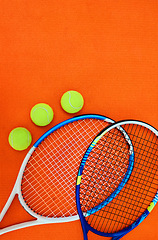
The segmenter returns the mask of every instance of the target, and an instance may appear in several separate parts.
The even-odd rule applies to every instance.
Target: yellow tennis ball
[[[8,140],[10,145],[11,145],[11,147],[15,149],[16,150],[17,150],[21,151],[26,149],[27,148],[28,148],[32,141],[32,137],[30,132],[25,128],[21,127],[18,127],[14,129],[10,132]]]
[[[75,91],[71,91],[73,90],[69,91],[68,91],[64,93],[61,99],[61,105],[64,110],[69,113],[74,113],[79,112],[82,108],[84,104],[84,100],[82,96],[79,92]]]
[[[37,104],[31,109],[30,116],[32,120],[36,125],[41,126],[45,126],[49,124],[53,119],[54,114],[52,109],[48,104],[42,103],[38,103],[40,104]]]

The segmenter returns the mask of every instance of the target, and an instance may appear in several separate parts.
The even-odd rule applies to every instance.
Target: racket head
[[[51,222],[64,222],[77,220],[80,217],[78,217],[75,199],[75,187],[78,168],[84,152],[96,134],[106,126],[114,122],[113,120],[100,115],[84,115],[75,117],[67,120],[57,125],[44,134],[33,146],[27,155],[21,167],[16,184],[16,192],[18,195],[20,203],[29,214],[42,221]]]
[[[113,237],[113,239],[119,239],[141,223],[147,216],[155,206],[158,200],[158,165],[157,161],[158,157],[158,131],[150,125],[140,121],[130,120],[126,120],[115,123],[103,130],[101,134],[105,137],[105,140],[109,139],[114,132],[121,128],[126,132],[132,143],[134,154],[134,164],[130,175],[122,189],[108,202],[105,200],[109,198],[107,191],[107,178],[105,176],[103,185],[105,189],[104,191],[103,186],[101,194],[94,195],[92,189],[96,188],[97,190],[96,180],[93,181],[94,174],[94,170],[87,176],[88,167],[89,161],[93,161],[94,167],[95,169],[96,165],[95,161],[91,160],[94,156],[95,152],[93,147],[93,153],[90,154],[86,152],[82,160],[78,173],[76,189],[76,199],[78,212],[80,217],[84,235],[84,239],[87,239],[87,234],[89,230],[99,235],[109,237]],[[115,150],[106,148],[104,155],[105,159],[109,157],[110,159],[109,151],[113,155],[118,143],[116,141]],[[87,183],[87,180],[90,176],[90,187]],[[99,197],[104,194],[104,200]],[[97,164],[99,164],[101,153]],[[97,206],[98,210],[93,211]],[[97,173],[95,170],[96,177],[97,179]],[[112,176],[108,181],[112,180]],[[97,144],[101,143],[98,140]],[[98,191],[101,189],[101,186],[97,186],[100,187]],[[102,209],[99,207],[102,204]],[[93,140],[95,146],[95,139],[94,141]],[[104,202],[108,204],[103,204]],[[88,212],[91,214],[86,214]]]

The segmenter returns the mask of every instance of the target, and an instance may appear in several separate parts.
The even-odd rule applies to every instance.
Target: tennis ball
[[[10,132],[8,140],[10,145],[11,145],[11,147],[15,149],[16,150],[17,150],[21,151],[26,149],[27,148],[28,148],[32,141],[32,137],[30,132],[25,128],[21,127],[18,127],[14,129]]]
[[[45,126],[49,124],[52,120],[54,115],[52,108],[47,104],[43,103],[38,103],[40,104],[37,104],[31,109],[30,116],[32,120],[36,125],[41,126]]]
[[[75,113],[81,110],[84,104],[84,100],[82,96],[79,92],[75,91],[68,91],[64,93],[61,99],[61,105],[64,110],[69,113]]]

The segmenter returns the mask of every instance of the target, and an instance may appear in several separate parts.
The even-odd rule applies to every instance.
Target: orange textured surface
[[[2,0],[0,4],[0,49],[1,54],[0,63],[1,106],[0,163],[0,211],[1,211],[12,189],[22,162],[28,150],[17,152],[8,145],[8,134],[14,128],[19,126],[26,127],[32,134],[34,143],[43,133],[56,124],[74,115],[68,114],[61,109],[60,100],[62,94],[68,90],[77,90],[83,95],[85,102],[84,107],[79,114],[95,113],[105,115],[115,120],[127,119],[131,118],[145,121],[158,128],[158,42],[158,2],[154,0],[149,1],[145,0],[122,0],[114,1],[100,0],[96,1],[92,0],[63,0],[59,1],[53,0],[32,0],[28,1],[14,0]],[[15,231],[1,236],[1,240],[26,240],[47,239],[60,240],[83,239],[80,221],[75,222],[37,226]],[[158,239],[158,205],[144,222],[122,239],[149,240]],[[32,107],[39,102],[48,103],[53,109],[55,114],[53,122],[45,127],[38,127],[32,123],[29,114]],[[31,219],[24,211],[16,198],[1,226],[24,220]],[[103,237],[89,233],[89,240],[101,240]]]

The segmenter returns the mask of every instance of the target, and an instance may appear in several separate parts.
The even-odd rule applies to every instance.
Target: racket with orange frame
[[[153,127],[141,121],[128,120],[126,121],[121,121],[113,124],[104,129],[93,141],[87,150],[82,160],[78,173],[76,191],[76,197],[77,207],[81,222],[84,236],[84,240],[88,239],[88,232],[89,230],[99,235],[107,237],[112,237],[113,240],[118,240],[141,223],[149,214],[155,206],[158,200],[158,131]],[[133,148],[133,167],[131,168],[130,177],[128,173],[129,165],[130,161],[131,147]],[[119,187],[123,182],[125,183],[123,187]],[[114,189],[117,189],[117,195],[115,193]],[[128,136],[130,141],[125,138]],[[132,146],[129,145],[131,140]]]
[[[12,192],[0,215],[0,222],[7,212],[16,194],[17,194],[21,204],[27,212],[35,218],[35,220],[21,223],[1,229],[0,230],[0,235],[15,230],[26,227],[42,224],[64,222],[73,221],[79,219],[77,212],[75,197],[75,187],[78,168],[85,151],[95,136],[104,128],[115,121],[100,115],[83,115],[69,119],[57,125],[44,134],[34,145],[28,153],[24,160]]]

